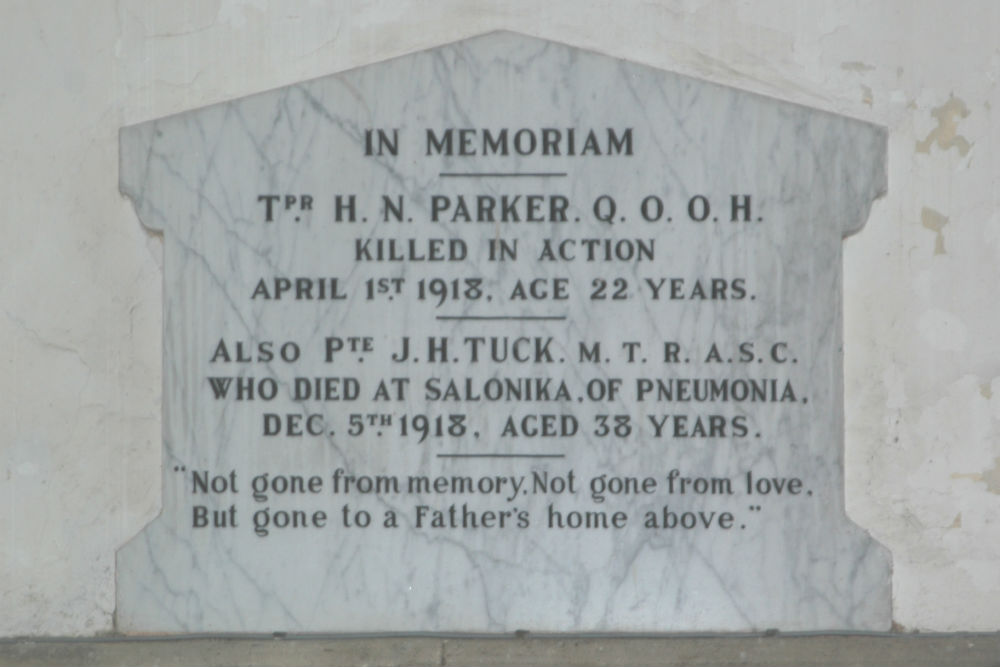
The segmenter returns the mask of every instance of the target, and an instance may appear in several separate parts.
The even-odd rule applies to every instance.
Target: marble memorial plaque
[[[121,186],[145,226],[164,235],[163,512],[117,554],[117,627],[123,632],[632,632],[887,629],[891,619],[887,551],[845,517],[843,486],[841,240],[864,225],[871,202],[885,190],[886,133],[864,123],[534,38],[497,33],[127,128],[121,133]]]

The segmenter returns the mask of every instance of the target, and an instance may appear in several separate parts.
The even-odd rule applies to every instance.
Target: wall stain
[[[862,95],[862,102],[866,104],[870,107],[873,105],[873,92],[870,87],[865,85],[861,85]]]
[[[945,104],[932,110],[931,114],[938,121],[938,126],[932,130],[923,141],[916,142],[916,152],[929,153],[932,144],[937,143],[938,147],[945,151],[955,146],[963,157],[967,154],[972,145],[967,139],[957,133],[957,127],[960,120],[968,116],[970,112],[964,102],[959,98],[951,96]]]
[[[979,390],[981,395],[985,398],[988,399],[992,398],[993,393],[990,383],[984,383],[980,385]]]
[[[955,517],[952,523],[949,527],[951,529],[960,529],[962,526],[962,516],[959,512]]]
[[[1000,494],[1000,457],[995,458],[993,467],[981,473],[952,473],[951,479],[969,479],[973,481],[985,483],[987,490],[991,493]]]
[[[927,207],[923,207],[921,214],[921,218],[922,226],[936,233],[934,255],[941,255],[946,254],[944,244],[943,229],[950,219],[937,211]]]
[[[873,71],[875,67],[860,61],[846,61],[841,63],[841,68],[848,71],[861,72]]]

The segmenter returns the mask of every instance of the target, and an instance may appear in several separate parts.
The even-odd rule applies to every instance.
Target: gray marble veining
[[[118,629],[127,632],[512,632],[599,632],[887,629],[891,620],[888,552],[844,516],[841,241],[864,224],[871,201],[885,191],[886,133],[868,124],[533,38],[496,33],[127,128],[121,134],[121,185],[143,224],[164,234],[163,512],[118,554]],[[603,476],[653,478],[654,491],[594,497],[590,482]],[[490,379],[535,387],[548,378],[552,396],[490,401]],[[550,528],[554,515],[567,522],[571,512],[627,516],[620,528]],[[455,494],[408,488],[412,476],[468,477],[478,485]],[[315,492],[272,487],[255,499],[252,479],[316,475]],[[522,361],[487,362],[490,337],[525,338]],[[443,437],[413,438],[414,416],[443,417]],[[525,415],[553,415],[551,438],[523,433]],[[489,240],[518,241],[517,260],[491,261]],[[328,401],[301,395],[316,377],[333,378]],[[516,299],[517,282],[541,279],[545,297]],[[452,528],[449,507],[476,514],[478,528]],[[363,493],[357,479],[381,475],[401,484]],[[428,338],[447,338],[448,354],[430,364]],[[382,196],[406,207],[402,221],[395,221]],[[406,261],[378,260],[378,248],[407,255]],[[396,154],[366,130],[385,128]],[[429,146],[427,130],[441,143],[451,127],[453,147]],[[438,397],[426,386],[446,387],[453,380],[457,393]],[[465,416],[462,431],[447,432],[452,414]],[[296,511],[307,526],[276,526]],[[630,429],[615,434],[615,416],[627,416]],[[357,527],[359,510],[372,518],[368,528]],[[585,358],[598,342],[603,360]],[[389,381],[408,377],[405,394]],[[497,147],[506,127],[507,155]],[[556,488],[572,474],[573,489]]]

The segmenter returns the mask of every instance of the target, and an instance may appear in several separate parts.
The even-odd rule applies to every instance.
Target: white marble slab
[[[844,516],[842,447],[841,240],[864,224],[871,201],[885,190],[885,132],[867,124],[533,38],[497,33],[122,130],[121,186],[146,226],[164,233],[165,269],[163,513],[118,553],[118,629],[127,632],[512,632],[598,632],[889,629],[889,562],[887,552]],[[594,497],[590,481],[601,476],[638,479],[638,492]],[[296,397],[297,378],[328,378],[333,400]],[[298,494],[274,489],[255,499],[253,479],[302,478]],[[366,130],[379,128],[392,146],[365,156]],[[517,259],[490,261],[490,242],[517,244]],[[506,361],[489,360],[491,337],[517,344]],[[534,398],[483,398],[508,381]],[[599,221],[593,206],[602,195],[615,200],[615,216]],[[557,514],[565,522],[604,521],[607,528],[551,528]],[[447,340],[445,358],[429,363],[428,339]],[[440,143],[451,127],[453,156],[428,145],[428,129]],[[385,221],[384,196],[403,208],[402,221]],[[473,492],[447,492],[454,477],[471,479]],[[252,385],[255,400],[233,399],[239,382]],[[378,261],[378,244],[407,258]],[[357,488],[379,476],[384,487],[368,494]],[[545,437],[522,432],[542,421],[547,414]],[[419,475],[442,488],[410,489]],[[275,526],[297,516],[307,527]],[[456,394],[435,394],[455,382]]]

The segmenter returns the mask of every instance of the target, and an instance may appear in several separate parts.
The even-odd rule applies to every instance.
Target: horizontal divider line
[[[492,453],[478,454],[437,454],[437,458],[565,458],[565,454],[514,454]]]
[[[567,319],[567,315],[545,315],[537,316],[529,315],[523,316],[511,315],[483,316],[471,315],[459,315],[455,316],[443,315],[437,315],[436,320],[534,320],[548,320],[559,321]]]
[[[535,177],[539,178],[558,177],[565,177],[569,174],[566,172],[440,172],[438,177],[445,178],[458,178],[462,177],[473,178],[500,177],[500,178],[521,177]]]

